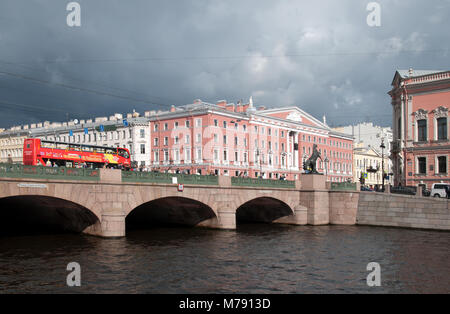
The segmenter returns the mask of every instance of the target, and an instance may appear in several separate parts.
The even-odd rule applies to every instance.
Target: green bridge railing
[[[331,182],[331,190],[338,191],[357,191],[357,183],[345,182]]]
[[[98,169],[75,168],[57,167],[34,166],[30,166],[18,164],[10,164],[0,163],[0,177],[15,178],[25,178],[48,179],[77,180],[81,180],[98,181],[100,177]]]
[[[12,164],[0,163],[0,177],[13,178],[57,179],[66,180],[77,180],[100,181],[100,169],[80,168],[54,167],[38,166],[29,166],[18,164]],[[219,185],[219,177],[207,175],[191,175],[151,172],[121,171],[122,182],[137,182],[150,183],[173,184],[173,177],[177,177],[177,183],[196,185]],[[231,177],[231,185],[236,187],[287,188],[285,189],[295,188],[295,181],[251,178]]]
[[[177,183],[186,184],[209,185],[217,185],[219,184],[217,176],[190,175],[165,173],[149,172],[123,171],[122,174],[122,182],[143,182],[154,183],[171,184],[173,183],[172,178],[175,177],[177,178]]]
[[[251,178],[231,177],[231,180],[232,186],[239,186],[254,187],[277,188],[295,188],[295,181],[281,180],[265,179]]]

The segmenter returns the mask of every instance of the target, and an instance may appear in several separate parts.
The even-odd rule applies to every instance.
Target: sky
[[[67,0],[1,0],[0,5],[0,128],[43,121],[64,121],[136,111],[142,113],[147,110],[166,110],[172,105],[191,104],[196,98],[212,103],[222,100],[247,102],[251,95],[255,105],[270,108],[296,105],[320,120],[325,115],[330,126],[337,126],[366,121],[385,126],[391,126],[391,106],[388,94],[396,69],[450,70],[450,0],[380,0],[379,26],[368,26],[368,15],[376,13],[366,9],[370,1],[360,0],[323,0],[311,1],[289,0],[127,0],[79,0],[81,25],[70,27],[67,23]]]

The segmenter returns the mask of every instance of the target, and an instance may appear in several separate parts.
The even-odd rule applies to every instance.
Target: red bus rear
[[[24,141],[23,160],[24,165],[38,165],[55,166],[78,167],[101,168],[105,166],[112,168],[121,168],[130,169],[130,154],[127,148],[122,148],[104,147],[100,146],[69,143],[42,140],[35,138],[29,138]]]

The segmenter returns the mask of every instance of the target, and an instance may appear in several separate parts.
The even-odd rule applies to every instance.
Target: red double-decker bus
[[[106,147],[90,145],[49,141],[36,138],[30,138],[24,140],[23,159],[23,165],[30,165],[58,166],[75,167],[102,168],[104,167],[130,169],[130,154],[127,148],[111,147]]]

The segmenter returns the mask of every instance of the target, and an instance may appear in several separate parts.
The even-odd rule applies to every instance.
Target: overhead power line
[[[68,63],[93,63],[126,62],[136,62],[179,61],[211,60],[225,60],[244,59],[265,58],[270,59],[291,57],[289,58],[308,57],[325,57],[340,56],[377,55],[405,53],[448,53],[450,50],[449,48],[444,48],[440,49],[435,49],[423,50],[419,49],[413,50],[391,50],[363,52],[340,52],[318,53],[282,54],[284,55],[247,55],[225,56],[191,56],[169,57],[153,57],[131,58],[80,59],[64,60],[59,59],[57,60],[42,60],[23,62],[10,62],[16,64],[39,63],[57,63],[61,64]]]
[[[57,83],[46,80],[36,78],[16,73],[0,70],[0,74],[8,75],[14,77],[21,79],[27,80],[42,84],[61,87],[78,91],[86,92],[95,94],[99,95],[112,97],[125,100],[151,105],[156,105],[165,107],[169,106],[166,104],[156,103],[148,100],[129,97],[115,94],[103,91],[100,91],[92,89],[75,86],[61,83]]]

